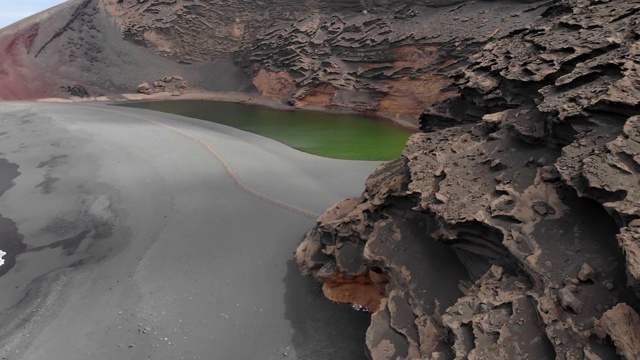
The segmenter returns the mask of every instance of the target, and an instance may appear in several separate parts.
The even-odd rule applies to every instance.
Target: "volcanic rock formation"
[[[151,84],[145,81],[139,84],[137,88],[137,92],[149,95],[156,93],[166,92],[170,93],[175,96],[178,96],[188,91],[188,84],[182,76],[176,75],[171,76],[166,76],[162,78],[155,81]]]
[[[464,62],[450,68],[449,75],[461,96],[438,102],[421,115],[422,132],[411,137],[401,158],[381,166],[369,179],[362,197],[343,201],[326,212],[295,253],[302,271],[324,281],[329,298],[373,304],[372,322],[366,338],[371,359],[467,359],[553,359],[635,359],[640,351],[639,283],[640,197],[640,79],[639,74],[640,2],[568,0],[549,5],[534,23],[488,42]],[[362,295],[376,289],[370,300],[340,295],[334,280],[363,288]]]
[[[376,305],[366,340],[372,358],[443,358],[500,359],[511,358],[608,359],[621,355],[630,360],[638,355],[639,303],[638,234],[640,211],[640,79],[638,71],[640,28],[640,3],[620,1],[565,1],[548,7],[534,24],[514,31],[510,36],[489,41],[475,54],[448,72],[461,96],[435,104],[421,115],[422,132],[411,137],[402,158],[382,166],[371,177],[362,198],[345,200],[328,210],[298,249],[296,257],[303,271],[320,279],[352,279],[353,286],[384,287],[384,298],[373,297]],[[329,296],[337,299],[335,285],[330,280],[324,284]],[[444,244],[456,255],[448,259],[441,248]],[[354,296],[352,301],[367,302]]]
[[[160,78],[169,73],[181,73],[196,89],[222,91],[257,91],[261,94],[300,107],[308,105],[346,108],[411,122],[416,126],[418,117],[425,107],[456,94],[456,89],[448,87],[452,81],[444,74],[452,64],[464,59],[466,54],[491,38],[507,36],[510,32],[531,22],[546,8],[534,1],[478,2],[456,1],[365,1],[345,0],[330,2],[280,0],[260,1],[235,0],[230,2],[107,0],[72,0],[59,7],[0,31],[0,47],[5,55],[0,62],[0,99],[18,99],[65,95],[55,84],[78,83],[94,94],[133,92],[142,81]]]
[[[423,131],[411,137],[401,158],[385,164],[372,174],[361,197],[344,200],[322,215],[295,254],[302,271],[322,281],[326,297],[373,311],[366,342],[371,359],[449,359],[532,358],[585,359],[636,358],[639,352],[640,304],[640,64],[640,4],[637,0],[485,1],[433,0],[352,0],[324,1],[262,0],[203,1],[73,0],[0,31],[0,99],[28,99],[84,93],[94,95],[163,89],[143,81],[180,73],[194,89],[256,93],[300,107],[313,106],[345,108],[411,122]]]

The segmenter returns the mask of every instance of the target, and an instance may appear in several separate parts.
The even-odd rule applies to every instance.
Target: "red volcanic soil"
[[[71,0],[0,30],[0,100],[26,100],[49,97],[69,97],[63,88],[73,85],[80,85],[94,96],[136,91],[137,85],[144,81],[151,81],[170,75],[181,75],[192,87],[210,91],[244,91],[253,87],[240,68],[234,65],[231,59],[219,59],[192,64],[181,64],[158,55],[146,48],[124,40],[122,32],[114,23],[111,15],[100,8],[98,1],[82,0]]]
[[[47,90],[51,88],[52,84],[38,71],[34,71],[33,64],[29,58],[34,56],[32,53],[35,41],[40,29],[40,24],[34,24],[23,30],[19,31],[13,36],[5,36],[0,38],[0,75],[0,99],[9,100],[31,99],[43,97],[47,95]]]

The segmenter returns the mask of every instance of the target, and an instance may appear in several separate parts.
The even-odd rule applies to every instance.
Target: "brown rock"
[[[565,309],[571,309],[577,314],[581,313],[583,308],[582,304],[573,293],[569,287],[566,286],[558,291],[558,297],[560,301],[561,306]]]
[[[150,84],[147,82],[143,82],[139,84],[137,88],[138,92],[145,94],[151,94],[152,92]]]
[[[552,182],[554,182],[560,180],[560,174],[557,169],[553,166],[543,166],[540,170],[540,176],[543,181]]]
[[[594,281],[596,280],[597,273],[596,272],[589,264],[585,263],[583,263],[580,270],[577,278],[584,282],[589,280]]]
[[[287,72],[270,72],[263,69],[253,78],[253,83],[263,96],[280,99],[289,97],[296,89],[293,79]]]
[[[611,338],[617,349],[618,353],[626,359],[636,359],[640,351],[640,315],[625,303],[621,303],[604,313],[600,319],[593,319],[594,323],[594,331],[599,338],[604,340],[607,336]]]

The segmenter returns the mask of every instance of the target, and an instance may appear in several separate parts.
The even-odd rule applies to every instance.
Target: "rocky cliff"
[[[426,107],[457,94],[449,78],[444,75],[452,64],[462,61],[481,44],[493,37],[501,37],[533,21],[545,8],[544,4],[534,1],[473,2],[449,0],[429,1],[346,0],[333,2],[279,0],[261,1],[206,1],[73,0],[29,20],[0,30],[0,46],[8,56],[0,59],[0,84],[7,84],[0,94],[3,99],[33,98],[60,95],[60,86],[79,84],[86,87],[93,95],[134,91],[140,82],[180,73],[195,89],[205,90],[253,92],[300,107],[307,106],[335,107],[367,112],[408,122],[416,126],[418,117]],[[26,69],[17,74],[9,69]]]
[[[640,350],[639,284],[640,198],[640,79],[639,75],[640,3],[636,1],[599,1],[568,0],[547,4],[536,21],[480,45],[477,52],[445,71],[460,96],[435,103],[420,116],[422,132],[411,137],[401,158],[380,167],[368,180],[363,195],[337,204],[320,217],[318,226],[309,232],[295,254],[302,271],[324,281],[324,294],[333,299],[367,306],[373,313],[366,343],[372,359],[524,359],[610,359],[617,358],[636,359]]]
[[[450,79],[441,74],[442,69],[455,62],[476,43],[485,41],[492,36],[504,36],[511,31],[532,21],[542,10],[540,6],[514,1],[504,3],[451,1],[354,1],[319,2],[313,1],[293,2],[289,0],[215,2],[173,1],[101,0],[102,9],[113,16],[125,38],[181,63],[194,63],[222,58],[233,58],[263,96],[286,101],[295,106],[315,105],[346,108],[414,122],[426,106],[454,95],[456,91],[447,89]]]

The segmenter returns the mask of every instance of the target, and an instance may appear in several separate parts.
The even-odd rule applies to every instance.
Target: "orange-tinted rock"
[[[331,300],[344,303],[353,304],[357,304],[367,308],[373,312],[377,311],[380,305],[381,299],[385,297],[384,290],[384,286],[373,282],[368,276],[364,275],[356,277],[344,276],[339,276],[333,279],[325,280],[322,288],[325,296]]]
[[[261,69],[253,79],[253,83],[263,96],[280,99],[289,97],[296,89],[293,79],[287,72],[271,72]]]
[[[330,106],[334,97],[336,93],[336,89],[332,84],[328,83],[321,83],[314,88],[309,94],[302,99],[298,101],[298,105],[305,105],[309,104],[314,105]]]

